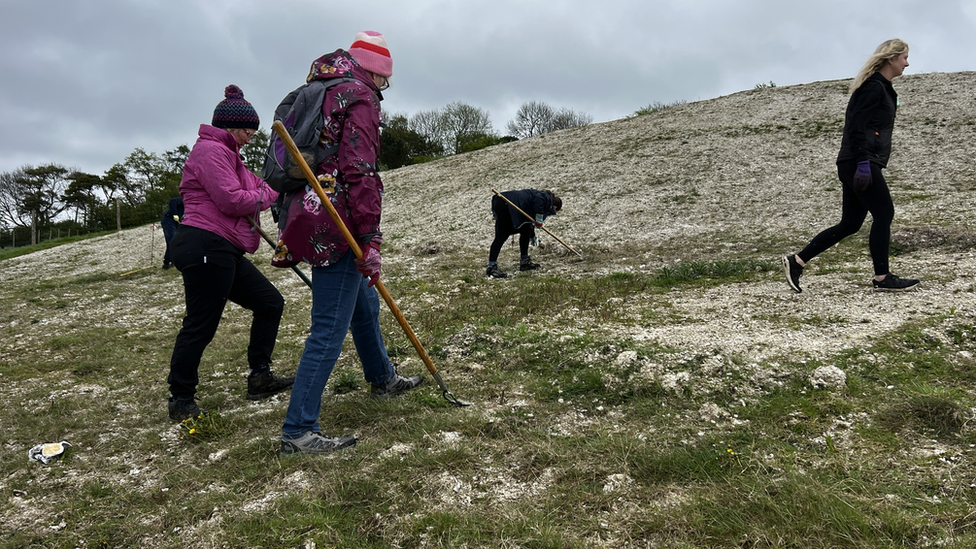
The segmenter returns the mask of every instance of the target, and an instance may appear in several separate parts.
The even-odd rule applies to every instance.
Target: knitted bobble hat
[[[357,34],[353,43],[348,50],[355,60],[366,70],[383,77],[391,77],[393,72],[393,62],[385,39],[381,33],[368,30]]]
[[[212,125],[218,128],[229,129],[244,128],[258,130],[260,122],[259,117],[256,111],[249,102],[244,99],[244,94],[238,86],[232,84],[225,87],[225,99],[216,106],[213,114]]]

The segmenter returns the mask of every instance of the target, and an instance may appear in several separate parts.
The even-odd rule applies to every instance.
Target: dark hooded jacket
[[[898,104],[898,96],[890,82],[876,71],[861,84],[852,94],[846,112],[841,147],[836,163],[848,161],[858,162],[868,160],[882,167],[886,167],[890,155],[893,126]]]
[[[503,202],[504,206],[508,208],[513,224],[513,229],[517,229],[523,225],[538,220],[537,216],[546,217],[556,214],[551,195],[545,191],[532,189],[525,189],[517,191],[507,191],[500,193],[506,198],[531,217],[531,220],[508,204]]]

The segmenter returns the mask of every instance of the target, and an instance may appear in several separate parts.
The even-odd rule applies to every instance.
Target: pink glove
[[[364,277],[369,279],[368,286],[372,287],[379,278],[381,269],[381,258],[379,250],[379,243],[371,242],[365,246],[363,258],[354,260],[358,270]]]

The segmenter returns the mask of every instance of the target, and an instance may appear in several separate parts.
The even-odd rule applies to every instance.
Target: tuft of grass
[[[893,432],[899,432],[909,428],[922,433],[929,433],[940,439],[953,438],[961,433],[967,419],[967,412],[959,402],[944,395],[938,394],[917,394],[908,396],[906,400],[899,400],[879,413],[879,420],[881,425]]]
[[[214,411],[212,412],[202,413],[196,417],[189,418],[180,422],[180,437],[190,442],[196,443],[218,439],[234,433],[240,422],[231,420],[225,417],[218,412]]]
[[[687,100],[677,100],[669,103],[667,102],[654,101],[646,106],[639,109],[633,114],[636,116],[642,116],[659,112],[669,109],[687,104]]]
[[[696,261],[661,268],[652,281],[654,285],[668,288],[705,279],[715,282],[724,282],[739,281],[756,274],[772,271],[779,268],[775,261],[748,259],[744,260]]]

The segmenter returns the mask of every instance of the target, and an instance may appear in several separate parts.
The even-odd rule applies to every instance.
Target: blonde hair
[[[909,50],[908,44],[899,39],[895,38],[881,43],[859,72],[850,87],[849,92],[852,93],[858,88],[874,73],[881,69],[885,63],[905,53]]]

